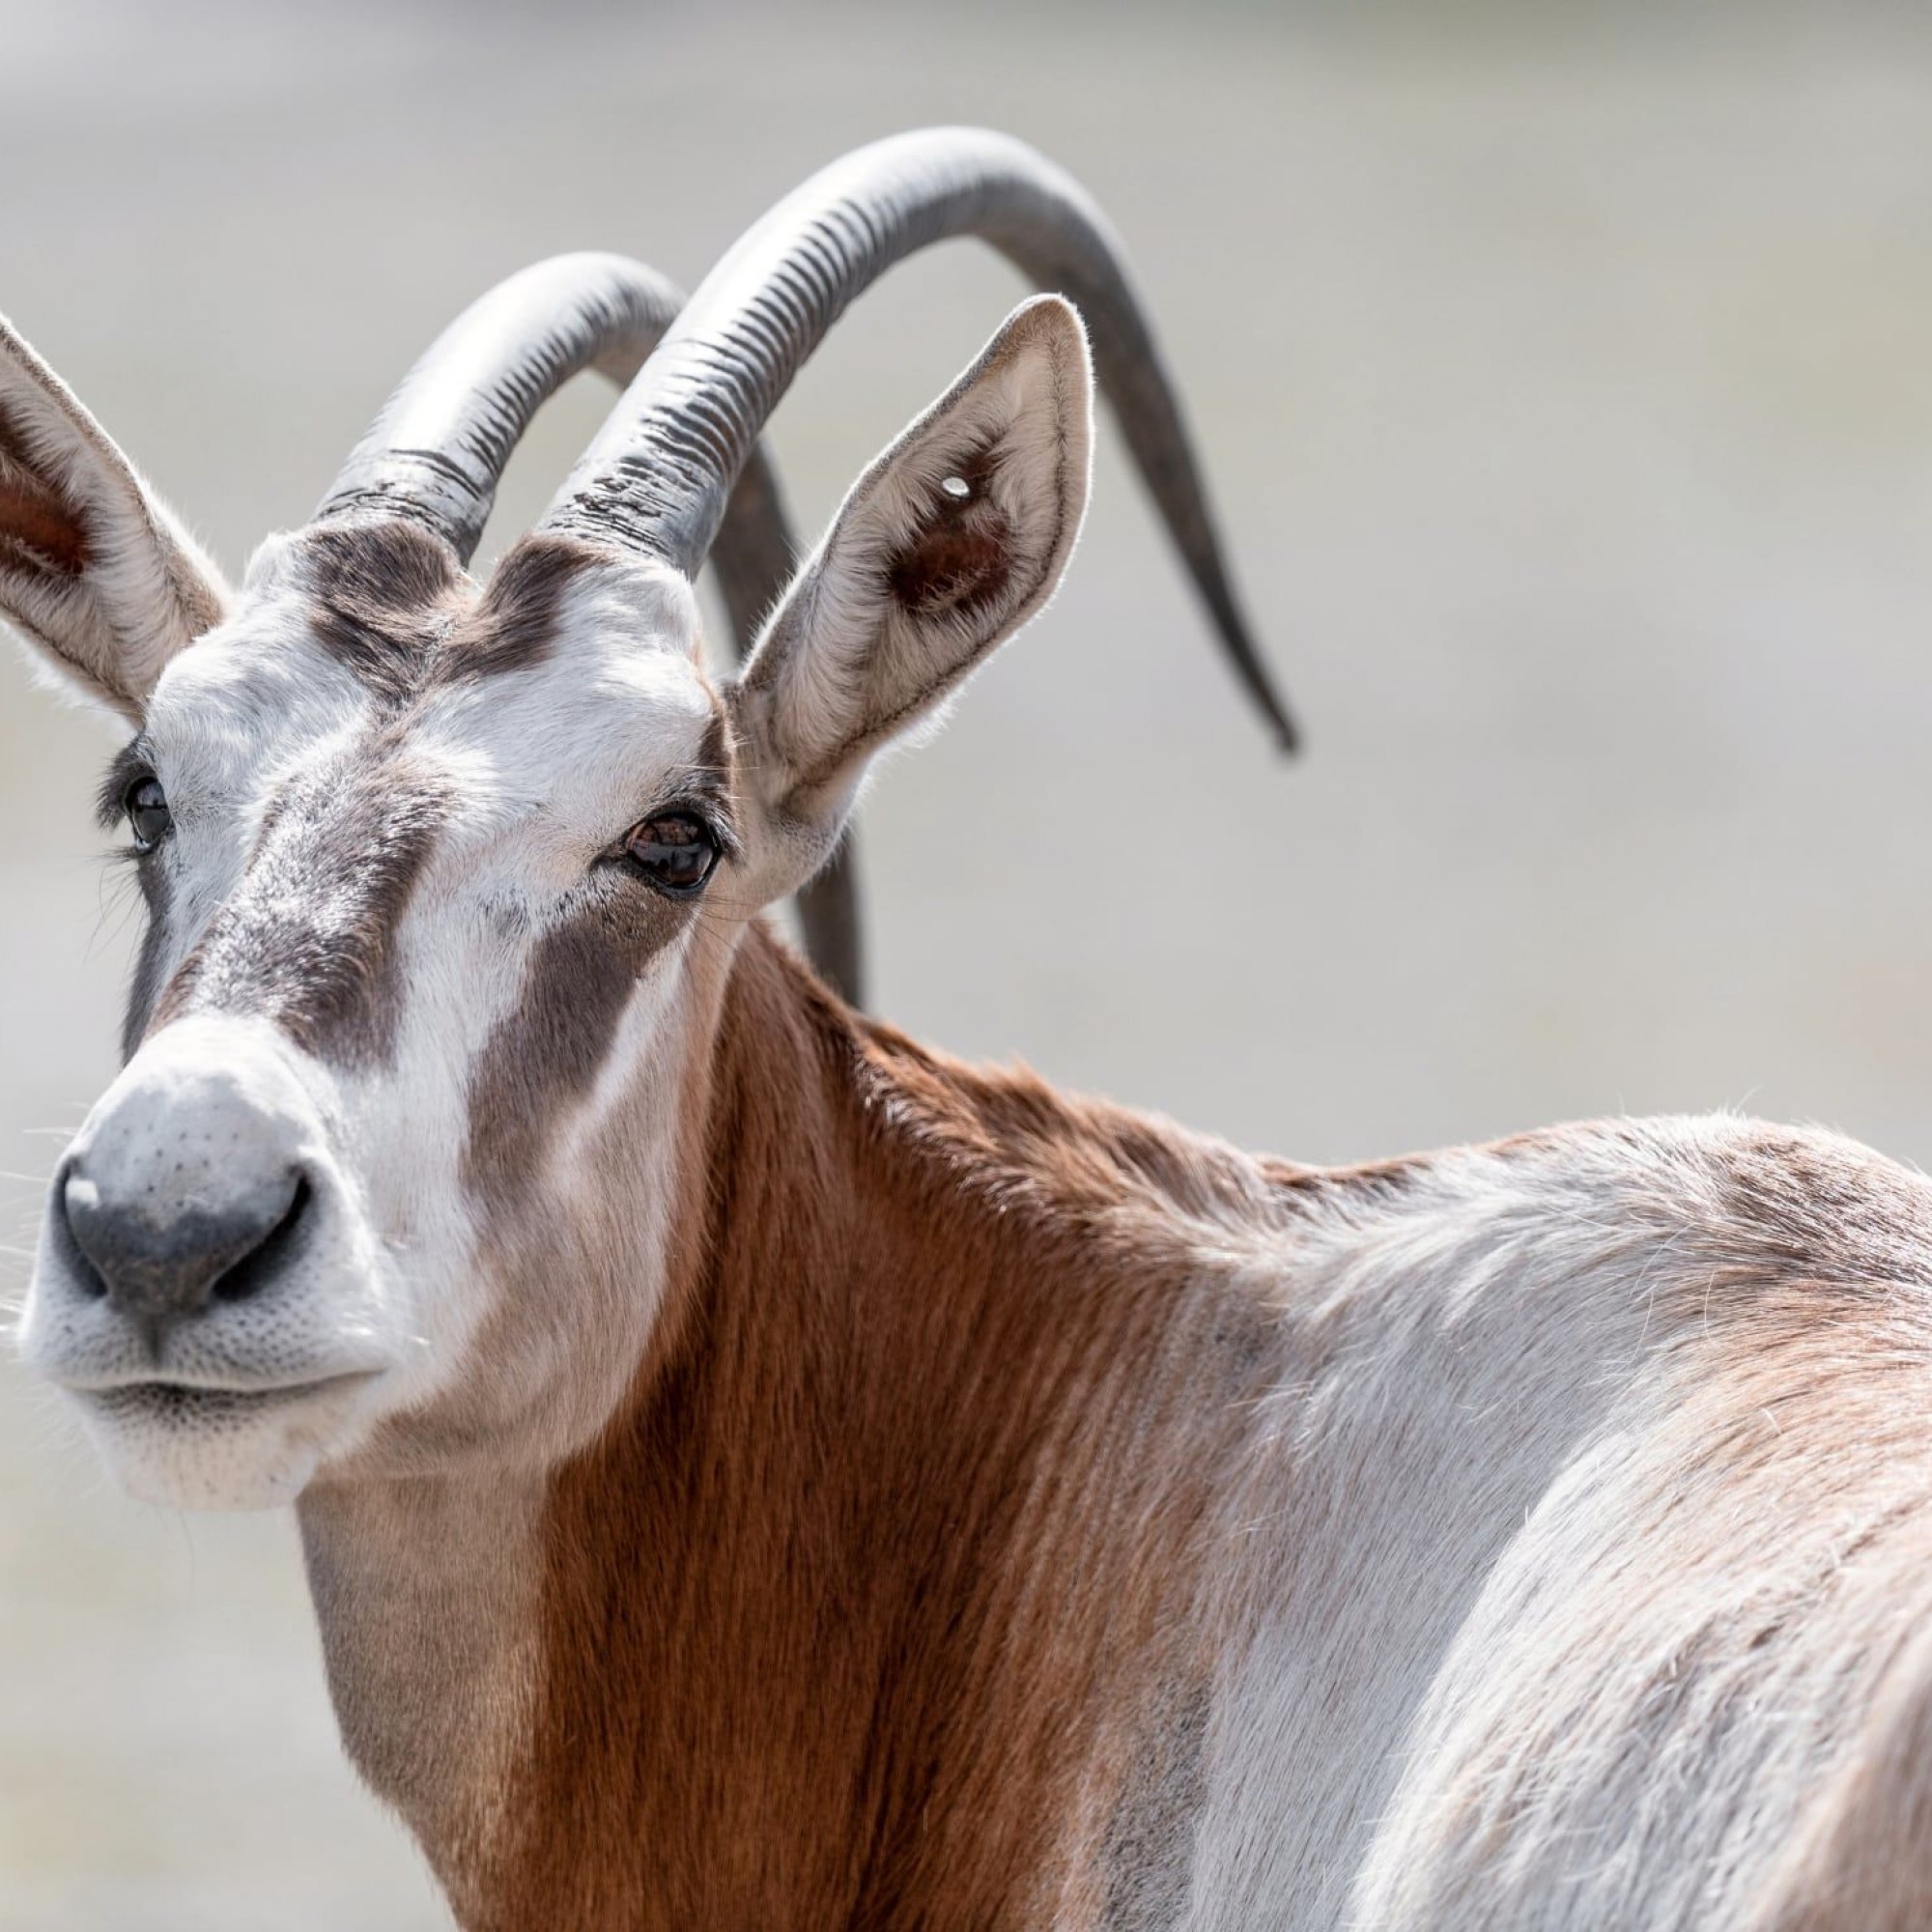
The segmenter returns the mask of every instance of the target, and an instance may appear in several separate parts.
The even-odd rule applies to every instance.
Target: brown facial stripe
[[[446,809],[439,792],[393,764],[371,762],[313,776],[277,801],[242,885],[168,987],[155,1016],[161,1023],[193,1009],[255,1014],[268,1018],[306,1051],[351,1064],[381,1063],[391,1051],[399,1002],[395,934]]]
[[[161,965],[167,939],[167,921],[171,898],[168,879],[160,865],[151,854],[135,869],[146,911],[146,924],[128,990],[121,1036],[121,1047],[124,1064],[132,1057],[144,1037],[160,989]]]
[[[134,873],[145,906],[145,925],[124,1012],[121,1042],[124,1063],[130,1058],[144,1037],[160,986],[160,972],[167,935],[166,925],[172,896],[166,872],[156,855],[143,855],[134,866]],[[150,754],[144,738],[138,738],[121,749],[110,763],[96,794],[96,821],[104,832],[127,833],[126,799],[135,780],[151,771]]]
[[[469,1094],[469,1137],[464,1163],[465,1185],[493,1203],[518,1198],[531,1185],[559,1117],[589,1092],[606,1058],[625,1007],[649,960],[674,938],[698,909],[696,901],[670,901],[612,867],[600,867],[591,882],[587,901],[536,941],[519,1004],[495,1029],[478,1061]]]

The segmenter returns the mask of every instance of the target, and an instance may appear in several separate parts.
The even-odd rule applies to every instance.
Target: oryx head
[[[108,773],[101,810],[131,844],[150,921],[129,1000],[126,1063],[55,1172],[22,1336],[28,1360],[72,1394],[111,1464],[133,1492],[185,1504],[253,1506],[291,1499],[314,1475],[419,1470],[507,1453],[565,1454],[606,1418],[646,1354],[669,1249],[705,1186],[697,1124],[722,990],[745,922],[825,863],[875,751],[923,719],[1051,594],[1087,500],[1091,374],[1082,322],[1055,296],[1024,303],[961,377],[864,473],[730,682],[706,674],[693,588],[767,413],[847,300],[893,261],[939,235],[980,231],[1084,301],[1164,502],[1192,508],[1182,544],[1211,595],[1227,596],[1169,395],[1103,230],[1072,185],[1017,144],[956,130],[879,144],[826,171],[751,230],[668,329],[541,524],[480,583],[466,573],[503,459],[542,397],[591,360],[635,368],[675,303],[645,272],[609,258],[566,258],[506,284],[449,331],[398,392],[308,527],[269,539],[233,595],[88,414],[15,335],[0,334],[0,605],[58,669],[123,714],[134,732]],[[769,493],[754,492],[738,539],[737,555],[773,554]]]

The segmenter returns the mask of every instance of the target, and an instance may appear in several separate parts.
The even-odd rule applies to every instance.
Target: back
[[[1281,1277],[1290,1367],[1261,1435],[1267,1451],[1227,1518],[1233,1643],[1210,1720],[1187,1927],[1774,1926],[1922,1924],[1932,1885],[1923,1752],[1932,1660],[1919,1636],[1932,1588],[1932,1187],[1850,1142],[1721,1119],[1589,1124],[1305,1185],[1310,1213]]]

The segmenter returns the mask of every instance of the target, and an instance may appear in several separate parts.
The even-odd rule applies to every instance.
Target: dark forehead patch
[[[308,775],[275,799],[242,884],[171,981],[155,1013],[160,1024],[190,1011],[212,1010],[266,1017],[306,1051],[351,1065],[377,1064],[390,1056],[401,1001],[397,931],[448,807],[442,792],[393,755],[371,754]]]
[[[610,560],[579,540],[549,536],[526,537],[506,554],[477,600],[452,550],[439,538],[410,522],[392,521],[318,526],[300,537],[300,582],[312,604],[311,621],[319,643],[384,702],[397,705],[440,686],[529,668],[545,660],[555,642],[568,585],[585,567]]]
[[[439,681],[451,682],[528,668],[545,660],[553,650],[560,625],[562,605],[570,583],[595,559],[589,547],[575,539],[545,535],[526,538],[504,556],[475,609],[450,634],[440,655]]]
[[[301,537],[301,581],[311,602],[311,623],[319,643],[381,697],[400,700],[418,688],[428,657],[456,615],[465,579],[454,553],[445,543],[411,523],[392,520],[377,523],[318,526]]]

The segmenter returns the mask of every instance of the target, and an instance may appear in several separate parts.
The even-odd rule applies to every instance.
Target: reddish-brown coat
[[[544,1530],[544,1664],[533,1747],[508,1809],[524,1824],[481,1887],[483,1927],[1014,1926],[1040,1923],[1050,1905],[1095,1918],[1108,1894],[1108,1845],[1144,1845],[1161,1823],[1121,1814],[1187,1783],[1190,1766],[1148,1768],[1149,1737],[1202,1701],[1211,1639],[1195,1595],[1208,1554],[1213,1472],[1233,1454],[1264,1368],[1262,1313],[1173,1237],[1150,1240],[1135,1212],[1293,1211],[1241,1157],[1055,1094],[1029,1076],[971,1072],[855,1019],[757,928],[739,951],[721,1022],[708,1125],[693,1158],[688,1257],[664,1346],[601,1440],[554,1479]]]

